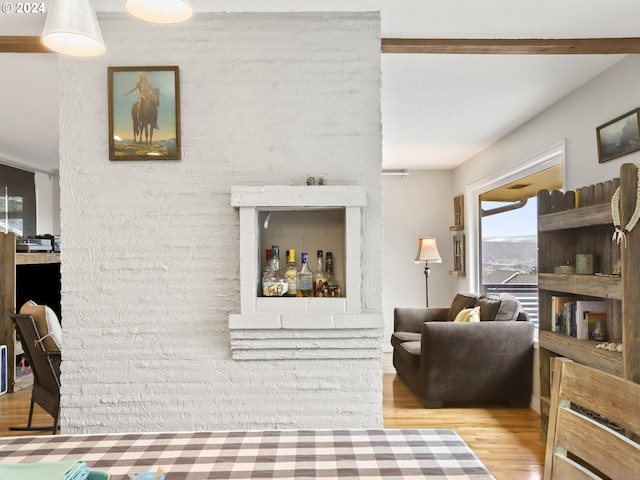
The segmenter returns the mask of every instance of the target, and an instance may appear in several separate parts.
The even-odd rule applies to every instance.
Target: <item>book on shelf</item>
[[[597,313],[604,314],[606,311],[606,305],[604,301],[576,301],[576,310],[575,314],[576,318],[576,339],[585,340],[589,339],[589,335],[588,320],[585,314],[593,314]],[[594,327],[595,325],[595,318],[594,320]]]
[[[573,337],[576,337],[576,317],[575,313],[576,307],[576,301],[569,301],[564,303],[564,315],[565,319],[566,329],[565,333]]]
[[[574,297],[562,296],[552,296],[551,299],[552,304],[551,309],[552,316],[551,321],[551,332],[560,333],[566,333],[566,329],[567,325],[564,306],[568,302],[574,301]]]

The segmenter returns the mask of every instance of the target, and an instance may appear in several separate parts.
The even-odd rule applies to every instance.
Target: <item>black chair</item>
[[[37,330],[35,321],[31,315],[12,314],[10,316],[16,328],[16,333],[22,344],[25,356],[31,367],[34,379],[31,400],[28,422],[27,427],[10,427],[10,430],[18,431],[47,430],[51,429],[54,436],[58,431],[58,426],[60,407],[60,373],[61,351],[49,351],[45,350],[41,337]],[[32,427],[32,421],[34,404],[37,404],[53,417],[54,423],[52,427]]]

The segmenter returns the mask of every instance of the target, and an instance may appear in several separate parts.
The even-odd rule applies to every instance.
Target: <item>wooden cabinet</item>
[[[16,382],[16,355],[20,353],[20,346],[16,341],[15,330],[9,316],[16,308],[17,265],[43,265],[60,263],[60,253],[16,253],[16,239],[13,233],[0,233],[0,345],[7,345],[7,380],[8,392],[12,392],[21,388],[21,384]],[[52,287],[43,283],[37,287],[44,289]]]
[[[540,360],[541,440],[546,440],[552,372],[551,357],[564,356],[576,361],[640,383],[640,319],[640,301],[637,294],[640,278],[640,225],[626,235],[626,241],[619,244],[612,240],[613,229],[611,199],[616,189],[620,184],[620,208],[621,224],[626,225],[633,213],[636,203],[638,171],[633,163],[621,166],[620,178],[568,192],[541,190],[538,195],[539,342]],[[606,310],[606,342],[623,343],[623,354],[595,348],[601,341],[579,340],[564,333],[551,332],[552,296],[574,296],[578,300],[604,300]],[[594,266],[594,275],[556,273],[559,266],[575,265],[576,254],[592,254],[599,260]],[[620,267],[621,275],[613,275]]]

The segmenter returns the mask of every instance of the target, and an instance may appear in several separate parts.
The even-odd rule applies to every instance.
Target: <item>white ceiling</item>
[[[384,54],[382,58],[383,169],[448,169],[457,166],[539,113],[622,58],[618,55],[559,56],[553,55],[533,55],[511,56],[498,55]],[[640,37],[640,2],[633,0],[540,0],[533,1],[490,0],[379,0],[367,2],[381,8],[382,37],[409,38],[569,38]],[[2,72],[0,79],[0,104],[3,108],[0,133],[0,159],[44,171],[55,171],[58,165],[56,55],[1,53]],[[44,18],[19,19],[0,15],[0,35],[38,35]],[[101,11],[122,9],[122,0],[96,0],[96,9]],[[212,4],[225,5],[223,1],[193,0],[196,11],[206,11]],[[327,2],[306,0],[305,10],[317,2],[327,9]],[[237,0],[235,6],[267,3]],[[285,5],[285,1],[269,3]]]

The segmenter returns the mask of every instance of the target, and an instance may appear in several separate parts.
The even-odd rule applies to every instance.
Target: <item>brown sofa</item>
[[[506,403],[514,407],[528,407],[531,399],[534,326],[516,298],[507,294],[492,296],[469,294],[457,294],[449,308],[394,308],[394,331],[391,341],[393,348],[393,363],[398,375],[426,408],[440,408],[446,403],[502,404]],[[453,322],[460,310],[480,306],[480,321],[471,323]]]

